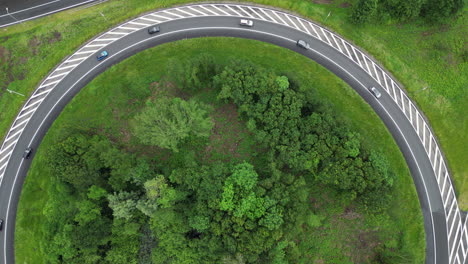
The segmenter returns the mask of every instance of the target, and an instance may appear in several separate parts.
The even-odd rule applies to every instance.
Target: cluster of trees
[[[364,23],[376,18],[377,17],[381,18],[389,16],[398,20],[409,20],[419,17],[432,22],[437,22],[454,15],[459,11],[463,9],[464,4],[464,0],[359,0],[353,5],[351,17],[351,20],[356,23]]]
[[[267,149],[268,162],[283,171],[289,171],[295,174],[303,174],[308,175],[320,183],[335,187],[348,193],[352,199],[363,195],[384,198],[393,184],[394,176],[389,169],[386,160],[378,153],[369,151],[362,147],[359,134],[350,131],[348,127],[340,122],[329,112],[320,110],[320,104],[314,96],[291,86],[286,76],[277,76],[272,73],[253,65],[242,63],[237,63],[226,68],[214,78],[215,85],[221,89],[218,98],[222,100],[231,100],[238,106],[241,113],[246,118],[248,129],[256,135],[256,139]],[[384,202],[374,209],[381,210]],[[373,199],[366,199],[369,203]]]
[[[169,165],[171,156],[160,159],[126,151],[103,136],[75,132],[49,148],[46,161],[54,180],[44,212],[46,217],[45,234],[49,243],[43,247],[50,263],[295,263],[299,255],[304,254],[288,235],[298,224],[298,219],[307,219],[309,226],[314,227],[321,220],[309,210],[307,182],[329,188],[375,212],[384,210],[392,187],[394,176],[382,155],[364,148],[359,135],[349,130],[345,124],[329,113],[310,91],[291,82],[286,76],[280,76],[250,63],[236,62],[222,69],[204,54],[185,67],[180,67],[181,75],[188,78],[181,83],[217,88],[219,100],[234,102],[258,144],[256,150],[262,154],[242,163],[205,161],[194,155],[187,155],[177,166]],[[134,135],[144,144],[166,148],[175,156],[180,155],[194,138],[208,136],[213,125],[207,114],[210,108],[194,100],[185,101],[179,98],[162,97],[148,103],[133,120]]]

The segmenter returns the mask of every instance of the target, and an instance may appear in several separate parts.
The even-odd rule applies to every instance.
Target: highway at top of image
[[[243,28],[239,26],[240,10],[224,5],[209,5],[199,9],[198,13],[219,12],[221,15],[201,16],[195,17],[195,11],[188,17],[183,17],[183,13],[189,14],[189,9],[176,8],[175,18],[161,23],[161,18],[168,18],[169,14],[148,15],[137,22],[130,22],[100,36],[86,45],[56,69],[51,74],[41,85],[25,106],[17,119],[5,141],[12,139],[12,144],[3,145],[2,150],[11,146],[12,152],[7,156],[0,156],[0,176],[2,176],[2,160],[8,160],[0,188],[0,217],[5,219],[5,229],[0,241],[3,263],[14,263],[14,226],[18,201],[22,185],[31,161],[21,159],[24,149],[30,146],[36,149],[50,126],[65,106],[79,90],[101,72],[112,65],[140,51],[153,46],[185,38],[216,36],[228,36],[255,39],[291,49],[308,57],[324,66],[344,80],[360,94],[373,108],[389,129],[404,155],[414,179],[424,218],[424,225],[426,233],[426,263],[464,263],[466,255],[464,250],[459,258],[459,247],[455,237],[450,241],[453,225],[448,227],[446,217],[446,199],[442,197],[432,164],[431,155],[426,154],[425,144],[421,144],[419,129],[420,124],[419,117],[415,115],[416,124],[413,120],[413,111],[411,102],[400,94],[403,111],[398,103],[393,82],[391,82],[392,92],[387,87],[387,76],[382,72],[378,72],[379,67],[346,43],[338,44],[335,37],[322,29],[304,25],[300,19],[294,22],[288,16],[272,18],[274,13],[261,11],[272,21],[263,21],[253,18],[255,24],[253,28]],[[149,36],[146,30],[147,26],[158,23],[162,27],[159,35]],[[109,53],[109,57],[98,64],[94,55],[104,47]],[[378,101],[367,89],[372,86],[379,87],[383,96]],[[299,39],[304,39],[312,45],[308,51],[297,47],[295,43]],[[333,38],[336,46],[324,43],[323,39]],[[300,25],[304,30],[291,29],[288,25]],[[404,111],[406,102],[409,106],[409,118]],[[368,70],[374,68],[373,74],[364,70],[364,64]],[[26,109],[29,105],[36,107],[34,111]],[[311,37],[312,30],[317,34],[318,38]],[[429,136],[429,151],[433,140]],[[448,244],[458,246],[454,251]],[[275,20],[282,21],[285,25],[279,25]],[[423,133],[426,138],[426,124]],[[255,10],[249,7],[250,10],[258,14]],[[442,168],[439,164],[439,175]],[[232,13],[239,14],[236,18]],[[318,34],[317,29],[323,32]],[[458,216],[454,213],[453,219]],[[386,86],[381,86],[384,81]],[[22,128],[16,131],[16,127]]]
[[[102,0],[2,0],[0,3],[0,28],[8,26],[44,16],[64,10],[86,4],[93,2],[98,2]]]

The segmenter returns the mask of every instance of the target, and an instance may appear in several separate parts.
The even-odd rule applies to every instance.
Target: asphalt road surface
[[[0,28],[3,27],[19,23],[36,18],[47,15],[67,9],[78,6],[88,3],[94,2],[99,0],[0,0]]]
[[[14,263],[14,228],[17,206],[23,182],[34,155],[28,160],[21,159],[23,152],[29,146],[37,149],[42,139],[55,119],[70,100],[88,83],[107,68],[140,51],[161,44],[187,38],[219,36],[227,36],[253,39],[270,43],[287,48],[308,57],[322,65],[344,80],[360,94],[371,106],[383,121],[397,142],[407,162],[415,183],[423,213],[426,236],[426,263],[448,263],[448,254],[447,231],[443,206],[441,197],[430,162],[411,124],[389,95],[383,91],[381,99],[376,99],[367,89],[372,86],[379,87],[377,82],[355,63],[328,45],[297,30],[264,21],[255,21],[255,26],[251,28],[239,27],[239,19],[234,17],[195,17],[160,23],[161,33],[149,36],[145,29],[140,30],[110,44],[106,48],[110,56],[99,63],[94,56],[90,56],[65,77],[53,90],[41,104],[29,122],[21,136],[13,152],[0,189],[0,218],[6,219],[0,241],[0,248],[3,256],[0,263]],[[297,39],[303,39],[310,43],[311,49],[306,50],[296,46]]]

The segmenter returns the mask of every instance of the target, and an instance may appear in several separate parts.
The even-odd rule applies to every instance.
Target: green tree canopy
[[[202,137],[208,137],[213,126],[213,123],[207,114],[206,106],[193,100],[185,101],[179,98],[173,98],[161,97],[152,102],[148,102],[146,107],[134,118],[134,133],[144,144],[157,146],[178,152],[178,144],[186,140],[189,136]]]

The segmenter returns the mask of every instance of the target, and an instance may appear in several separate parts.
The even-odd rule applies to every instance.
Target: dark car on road
[[[3,219],[0,219],[0,231],[4,230],[3,229]]]
[[[102,61],[104,59],[108,56],[108,52],[107,51],[103,51],[99,53],[96,57],[98,61]]]
[[[158,26],[153,26],[149,28],[148,29],[148,33],[150,34],[154,34],[159,32],[160,31],[160,27]]]
[[[30,156],[33,150],[31,147],[28,147],[25,151],[23,155],[24,160],[25,159],[29,159]]]

